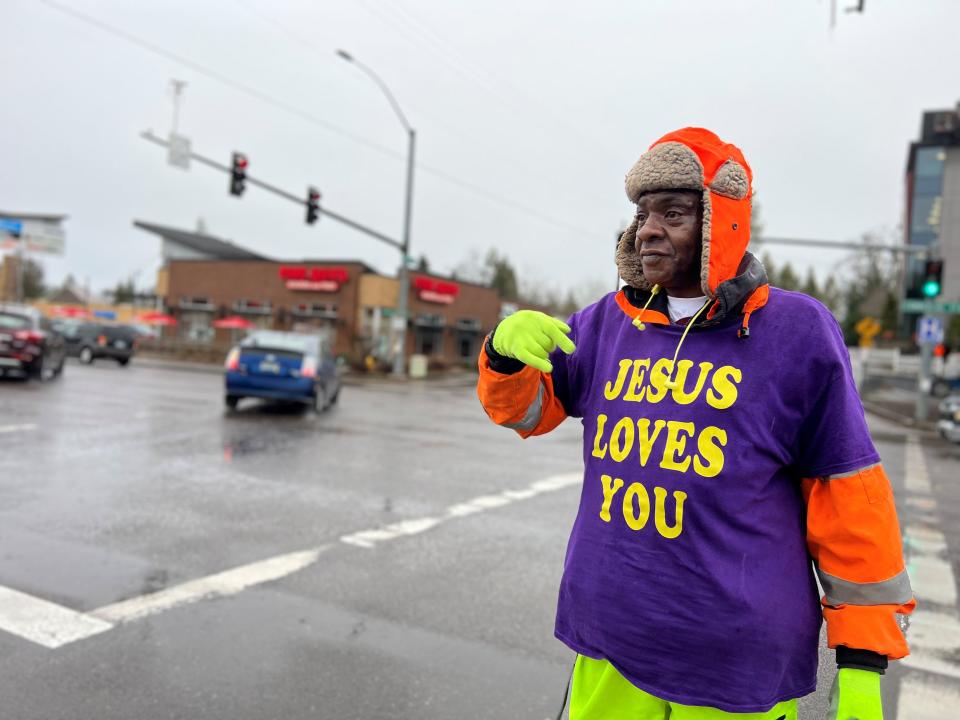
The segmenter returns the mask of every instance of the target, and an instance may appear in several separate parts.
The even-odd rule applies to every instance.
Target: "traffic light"
[[[246,173],[248,165],[248,158],[243,154],[235,151],[232,155],[232,163],[230,187],[230,194],[238,196],[242,195],[245,189]]]
[[[308,187],[308,191],[306,205],[306,223],[312,225],[319,219],[319,204],[321,196],[320,191],[313,187]]]
[[[923,296],[927,298],[934,298],[940,295],[942,288],[943,260],[928,260],[925,262],[924,277],[921,288]]]

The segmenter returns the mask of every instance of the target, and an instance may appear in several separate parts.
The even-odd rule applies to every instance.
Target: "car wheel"
[[[129,364],[130,358],[128,357],[120,357],[116,358],[117,361],[120,366],[125,366]]]
[[[86,364],[92,364],[94,361],[94,355],[92,349],[88,347],[83,347],[80,351],[78,356],[81,363]]]
[[[35,362],[28,375],[43,383],[47,378],[46,355],[41,355]]]
[[[233,410],[237,408],[240,399],[238,396],[230,395],[225,395],[225,404],[228,409]]]
[[[931,389],[932,395],[938,398],[946,397],[950,391],[950,384],[946,381],[942,379],[938,379],[933,382]]]

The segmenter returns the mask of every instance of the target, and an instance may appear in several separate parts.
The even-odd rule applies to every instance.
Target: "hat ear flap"
[[[645,278],[643,274],[641,259],[636,247],[636,234],[639,220],[635,217],[627,229],[623,232],[618,243],[615,257],[620,278],[628,285],[637,289],[646,290],[650,289],[651,285]]]
[[[700,274],[701,288],[705,296],[712,300],[716,299],[714,288],[710,285],[710,266],[712,238],[712,213],[711,193],[709,189],[704,189],[702,195],[702,218],[701,241],[702,241]]]

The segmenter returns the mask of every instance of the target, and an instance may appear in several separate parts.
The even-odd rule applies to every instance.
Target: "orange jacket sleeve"
[[[895,660],[910,654],[896,615],[910,615],[916,604],[903,559],[900,531],[891,486],[882,465],[876,464],[848,472],[802,480],[802,490],[807,509],[807,544],[825,594],[822,600],[829,647],[844,646],[876,652]]]
[[[495,423],[514,430],[523,438],[546,433],[558,426],[568,416],[554,389],[554,380],[551,373],[544,373],[528,365],[514,374],[499,373],[491,369],[484,345],[479,357],[479,377],[477,390],[480,401],[486,413]]]

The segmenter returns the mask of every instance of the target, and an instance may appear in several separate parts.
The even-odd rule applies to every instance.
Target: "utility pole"
[[[346,61],[355,65],[371,78],[384,94],[407,133],[408,144],[404,224],[401,252],[401,263],[398,273],[399,294],[397,308],[397,313],[394,326],[398,333],[398,349],[394,356],[393,373],[396,377],[405,375],[406,330],[407,324],[409,285],[408,263],[411,259],[409,255],[412,212],[413,187],[415,160],[416,132],[407,119],[394,96],[386,85],[374,71],[344,50],[338,49],[336,54]]]
[[[179,113],[183,90],[187,84],[184,80],[172,79],[171,84],[173,95],[173,112],[171,130],[171,136],[176,135],[178,131]]]

